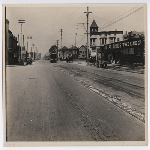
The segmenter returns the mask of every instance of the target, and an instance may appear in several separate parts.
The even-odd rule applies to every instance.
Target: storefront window
[[[134,48],[129,48],[129,54],[134,54]]]
[[[125,48],[127,49],[123,49],[123,54],[134,54],[134,48]]]
[[[138,47],[136,56],[141,56],[141,49],[139,48]]]

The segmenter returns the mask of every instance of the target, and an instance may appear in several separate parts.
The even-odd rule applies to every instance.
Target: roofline
[[[82,45],[82,46],[81,45],[79,49],[82,47],[83,47],[87,48],[87,46],[86,45]]]
[[[119,34],[123,34],[123,31],[103,31],[99,32],[91,32],[90,35],[94,35],[97,34],[95,35],[103,34],[107,34],[105,33],[109,34],[112,33]]]

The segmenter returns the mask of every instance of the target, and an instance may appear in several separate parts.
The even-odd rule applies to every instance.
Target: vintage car
[[[101,60],[99,60],[98,63],[98,68],[107,68],[107,61]]]

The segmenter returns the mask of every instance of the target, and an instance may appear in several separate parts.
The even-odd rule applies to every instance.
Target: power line
[[[118,17],[115,19],[113,19],[117,21],[114,21],[113,20],[111,21],[110,22],[113,22],[109,24],[104,27],[103,26],[105,25],[101,26],[100,30],[110,26],[113,24],[114,24],[120,21],[129,16],[143,8],[144,7],[141,7],[136,10],[124,16],[118,20],[116,20]],[[121,14],[121,16],[122,16],[122,15]],[[108,22],[108,23],[109,23],[109,22]]]
[[[93,15],[99,18],[103,20],[109,21],[110,22],[105,23],[107,24],[120,17],[124,15],[129,12],[135,8],[137,7],[135,7],[130,10],[126,12],[114,19],[110,21],[108,20],[104,18],[97,16],[94,14]],[[105,26],[105,24],[103,25],[101,26]],[[97,10],[96,9],[96,11],[97,11]],[[114,13],[114,12],[113,11],[113,13]]]
[[[66,33],[67,33],[71,30],[69,29],[72,29],[72,27],[75,23],[76,25],[76,22],[78,22],[78,20],[82,17],[82,13],[78,18],[79,19],[76,19],[74,23],[72,25],[68,30]],[[66,28],[67,28],[67,27],[66,26]]]
[[[86,35],[82,35],[84,36],[83,38],[79,38],[81,39],[75,44],[77,44],[82,41],[85,37],[85,36]]]

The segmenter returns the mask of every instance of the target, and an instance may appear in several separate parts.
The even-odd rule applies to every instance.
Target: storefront
[[[138,39],[122,41],[109,44],[104,46],[104,52],[105,60],[109,63],[119,63],[123,64],[130,63],[128,64],[137,63],[143,63],[144,61],[144,42],[142,38],[138,38]]]

